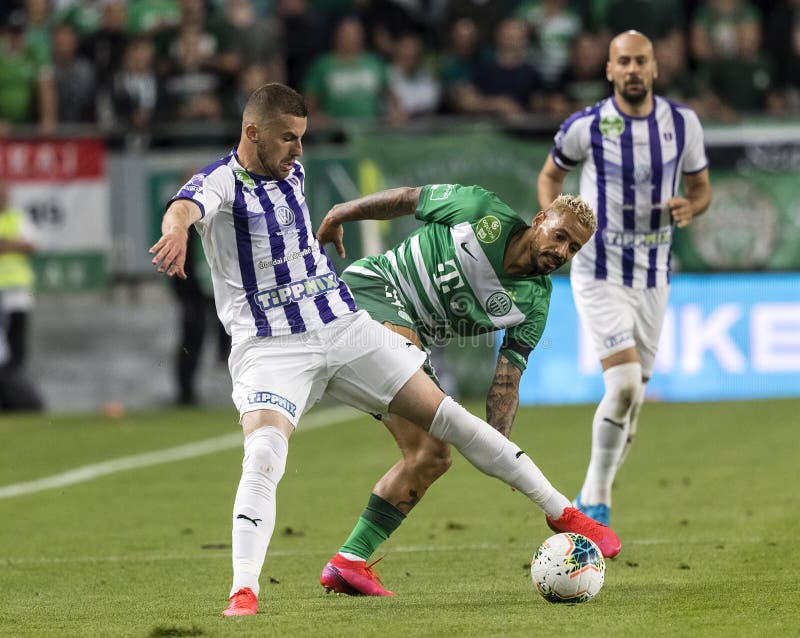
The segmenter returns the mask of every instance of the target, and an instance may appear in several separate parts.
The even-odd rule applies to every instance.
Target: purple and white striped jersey
[[[339,317],[356,311],[354,300],[345,283],[339,279],[326,255],[314,236],[304,194],[304,170],[298,161],[287,178],[278,180],[250,173],[238,162],[234,148],[231,154],[204,168],[192,177],[172,199],[190,199],[199,205],[204,216],[196,223],[211,270],[217,314],[235,343],[252,336],[269,337],[315,330]]]
[[[580,195],[596,211],[598,228],[594,238],[587,242],[572,261],[572,275],[588,279],[599,279],[638,289],[668,285],[673,224],[666,202],[677,193],[681,175],[699,173],[708,166],[702,128],[696,114],[689,108],[655,95],[655,107],[649,116],[640,118],[630,117],[620,112],[612,96],[565,119],[556,137],[551,156],[557,166],[568,171],[581,164]]]

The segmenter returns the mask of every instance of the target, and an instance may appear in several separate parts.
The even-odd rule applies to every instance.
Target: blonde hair
[[[570,214],[575,216],[580,224],[589,229],[594,233],[597,228],[597,220],[594,212],[587,202],[578,196],[571,195],[562,193],[548,206],[547,210],[552,210],[560,214]]]

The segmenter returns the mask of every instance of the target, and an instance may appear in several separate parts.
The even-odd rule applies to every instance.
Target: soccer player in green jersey
[[[365,257],[351,264],[342,275],[361,309],[426,352],[434,339],[454,335],[475,335],[504,329],[505,333],[486,404],[487,422],[508,437],[518,406],[518,387],[528,356],[540,338],[546,322],[552,285],[548,275],[574,256],[596,231],[596,220],[590,207],[578,197],[562,195],[536,216],[530,226],[494,194],[478,186],[441,184],[388,190],[334,206],[323,220],[317,234],[320,244],[332,242],[343,258],[343,222],[368,219],[390,219],[411,213],[426,224],[383,255]],[[381,419],[399,445],[403,457],[376,483],[365,510],[345,543],[325,567],[319,580],[328,590],[353,595],[390,595],[365,563],[380,544],[394,532],[436,479],[443,475],[451,465],[450,446],[418,428],[407,428],[400,417],[390,414]],[[436,381],[430,362],[426,360],[425,370]]]

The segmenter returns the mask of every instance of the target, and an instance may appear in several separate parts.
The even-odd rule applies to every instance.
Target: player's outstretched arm
[[[509,437],[519,404],[519,387],[522,371],[501,354],[498,357],[495,375],[486,398],[486,410],[487,422],[505,436]]]
[[[162,236],[149,250],[150,254],[154,255],[151,263],[156,266],[159,273],[166,273],[168,277],[176,275],[182,279],[187,278],[184,268],[186,256],[189,227],[201,218],[201,212],[198,205],[188,200],[180,199],[172,202],[168,208],[162,220]]]
[[[386,220],[415,213],[418,204],[421,191],[421,187],[401,187],[378,192],[361,198],[338,204],[331,208],[323,219],[317,232],[317,239],[321,245],[333,242],[340,257],[346,257],[342,239],[343,235],[342,223],[369,219]]]
[[[566,176],[566,172],[557,166],[550,155],[548,154],[544,164],[537,179],[537,197],[541,210],[546,210],[550,205],[562,192],[564,181]]]

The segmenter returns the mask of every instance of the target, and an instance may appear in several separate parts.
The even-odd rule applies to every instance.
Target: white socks
[[[639,362],[618,365],[610,368],[603,373],[605,393],[594,415],[592,435],[592,448],[590,462],[581,492],[581,502],[590,505],[601,503],[611,506],[611,488],[629,431],[631,411],[635,402],[640,395],[642,384],[642,370]]]
[[[647,386],[647,382],[641,382],[639,391],[636,396],[630,412],[629,425],[623,449],[618,461],[616,470],[618,471],[624,462],[630,449],[637,432],[638,422],[639,416],[644,400]]]
[[[555,519],[559,518],[565,508],[570,506],[569,500],[554,488],[526,453],[488,424],[470,413],[448,396],[440,404],[429,430],[429,434],[456,447],[467,460],[484,473],[500,479],[526,495],[543,509],[547,515]]]
[[[282,432],[273,427],[262,427],[249,434],[244,441],[244,455],[241,478],[234,503],[232,536],[233,582],[231,595],[243,587],[249,587],[257,596],[259,592],[258,579],[264,562],[267,549],[275,525],[276,511],[276,488],[285,470],[288,447],[288,441]]]

